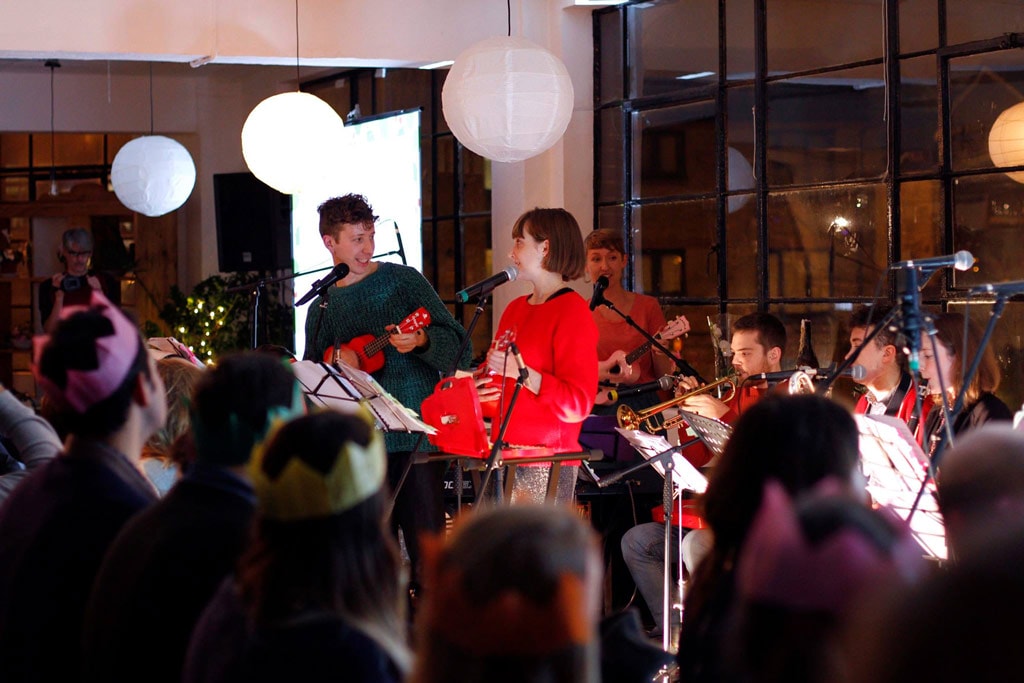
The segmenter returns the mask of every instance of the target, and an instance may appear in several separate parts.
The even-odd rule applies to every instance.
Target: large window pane
[[[55,159],[51,154],[51,135],[48,133],[32,134],[33,164],[37,166],[49,166],[52,162],[59,166],[92,165],[100,165],[104,164],[103,143],[103,135],[97,134],[58,133],[53,136],[56,150]]]
[[[953,186],[954,226],[952,251],[967,249],[977,258],[974,271],[954,272],[955,287],[968,287],[979,284],[1021,279],[1021,265],[1024,261],[1024,242],[1021,237],[1024,226],[1024,194],[1020,185],[1001,173],[972,176],[957,179]]]
[[[729,364],[716,365],[716,351],[708,321],[709,319],[716,324],[719,317],[718,305],[672,305],[663,307],[666,319],[670,320],[678,315],[685,315],[691,326],[690,332],[684,337],[673,340],[677,345],[674,350],[709,381],[728,374]]]
[[[900,118],[902,151],[900,159],[900,169],[901,173],[929,172],[937,170],[940,162],[938,148],[938,97],[936,83],[936,59],[933,55],[908,59],[900,61],[901,77]]]
[[[623,122],[624,113],[618,108],[601,109],[598,115],[600,124],[598,144],[598,193],[597,202],[620,201],[626,198],[625,189],[624,150],[625,129]]]
[[[1024,4],[1015,0],[946,0],[947,30],[947,40],[950,45],[995,37],[1010,32],[1019,32],[1024,30]]]
[[[597,97],[600,104],[621,100],[624,96],[623,85],[623,10],[618,9],[594,14],[598,25],[600,45],[597,55],[599,75]]]
[[[993,163],[989,154],[989,134],[997,117],[1007,108],[1021,102],[1024,97],[1024,69],[1019,51],[1003,51],[953,59],[949,61],[950,79],[950,117],[952,166],[955,171],[991,168]],[[1006,63],[1011,58],[1017,63],[1012,68]]]
[[[718,41],[717,20],[718,0],[662,0],[629,6],[630,22],[629,63],[631,86],[630,97],[636,97],[686,91],[691,88],[716,83],[718,76]]]
[[[5,168],[25,168],[29,166],[29,135],[25,134],[5,133],[0,138],[0,167]]]
[[[882,58],[884,43],[884,3],[859,0],[772,0],[767,3],[767,39],[769,72],[774,74],[796,72],[861,61]]]
[[[676,296],[709,298],[718,296],[717,242],[715,201],[710,200],[693,201],[646,205],[639,208],[639,235],[633,238],[641,258],[638,279],[642,284],[642,291],[661,296]]]
[[[756,205],[752,194],[731,196],[727,203],[729,209],[726,220],[726,296],[731,299],[740,298],[755,298],[758,292],[757,266],[758,262],[759,245],[756,217]]]
[[[937,0],[900,0],[899,5],[899,15],[900,53],[904,54],[928,50],[935,50],[938,46],[938,22]]]
[[[715,191],[715,164],[707,162],[715,158],[715,139],[714,104],[709,102],[638,112],[634,114],[633,174],[634,178],[633,196],[643,198],[660,197]]]
[[[728,80],[744,80],[753,78],[755,67],[755,43],[754,4],[753,0],[731,0],[725,7],[727,76]]]
[[[462,148],[463,200],[462,211],[468,213],[489,211],[491,206],[491,186],[490,161],[478,155],[466,148]]]
[[[943,254],[942,217],[943,206],[941,184],[937,181],[920,181],[903,183],[900,190],[901,207],[900,252],[897,256],[899,261],[932,257]],[[930,280],[923,292],[925,299],[936,299],[941,293],[941,278],[935,277]]]
[[[768,87],[768,182],[773,185],[804,184],[816,182],[879,177],[886,171],[886,146],[885,99],[883,72],[880,65],[838,71],[810,77],[773,82]]]
[[[769,295],[774,298],[864,297],[872,295],[887,270],[887,208],[884,185],[861,185],[769,194],[768,204],[769,240]]]

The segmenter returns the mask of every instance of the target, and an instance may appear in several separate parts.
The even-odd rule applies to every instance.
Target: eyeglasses
[[[68,256],[81,258],[82,257],[89,257],[93,253],[92,250],[83,251],[65,250],[65,252]]]

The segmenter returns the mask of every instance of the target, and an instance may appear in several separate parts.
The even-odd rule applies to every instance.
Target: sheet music
[[[419,419],[417,413],[402,404],[392,396],[368,373],[341,362],[333,366],[322,362],[302,361],[292,364],[292,368],[305,393],[314,404],[335,409],[345,413],[353,413],[360,404],[365,405],[375,417],[378,429],[387,432],[424,432],[428,434],[436,434],[438,430]]]
[[[672,455],[673,469],[673,482],[677,490],[688,490],[698,493],[703,493],[707,487],[707,478],[701,473],[677,451]],[[616,428],[629,442],[646,460],[650,460],[673,447],[664,437],[637,430],[629,430],[622,428]],[[660,461],[650,466],[665,477],[665,467]]]
[[[862,471],[867,481],[867,490],[876,503],[892,508],[901,519],[907,519],[927,471],[927,458],[903,421],[892,416],[855,414],[860,434],[859,444]],[[947,555],[943,520],[934,495],[934,483],[930,482],[923,494],[917,508],[910,520],[910,532],[923,550],[933,557],[945,559]]]

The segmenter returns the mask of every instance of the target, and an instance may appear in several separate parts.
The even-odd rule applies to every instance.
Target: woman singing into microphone
[[[597,379],[597,330],[584,299],[565,284],[583,275],[584,251],[580,227],[570,212],[560,208],[537,208],[523,214],[514,224],[511,259],[519,272],[518,279],[532,284],[532,293],[513,300],[503,312],[497,330],[498,344],[488,353],[487,368],[504,381],[482,382],[479,388],[481,402],[499,406],[492,428],[492,440],[496,438],[520,371],[513,351],[518,348],[528,379],[515,402],[503,441],[516,445],[552,447],[556,452],[579,451],[578,438],[582,421],[592,410]],[[550,464],[519,467],[511,497],[512,502],[545,500]],[[569,503],[574,497],[577,465],[563,462],[556,500]]]
[[[649,383],[675,371],[674,361],[650,345],[646,337],[626,321],[623,315],[629,316],[634,322],[651,335],[661,334],[659,340],[663,344],[689,331],[691,326],[684,316],[679,316],[667,325],[659,303],[655,297],[624,290],[622,283],[622,277],[625,264],[625,251],[623,239],[618,232],[608,229],[599,229],[590,233],[585,240],[587,277],[596,284],[602,277],[607,284],[600,296],[612,304],[622,315],[603,305],[592,306],[592,316],[598,330],[599,381],[621,385],[633,385]],[[629,398],[623,401],[638,410],[659,402],[658,394],[652,391]],[[598,391],[596,414],[614,413],[614,408],[603,405],[616,403],[615,395],[606,390]]]

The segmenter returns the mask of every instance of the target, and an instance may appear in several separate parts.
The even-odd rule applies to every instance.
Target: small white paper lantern
[[[149,217],[161,216],[177,209],[188,199],[194,187],[196,176],[196,167],[187,149],[178,142],[165,136],[150,135],[134,139],[125,144],[117,153],[111,166],[111,184],[118,199],[128,208]]]
[[[564,64],[552,53],[522,37],[495,37],[477,43],[460,54],[450,69],[442,91],[443,113],[450,129],[461,144],[483,157],[496,161],[515,162],[532,157],[548,149],[562,137],[568,125],[573,110],[573,86]]]
[[[751,164],[740,151],[733,147],[729,147],[727,161],[728,165],[727,172],[727,186],[729,191],[749,190],[754,188],[755,181]],[[727,211],[731,214],[743,207],[750,200],[750,195],[734,195],[727,198]]]
[[[1024,165],[1024,101],[1007,109],[998,116],[989,134],[988,143],[990,156],[995,166],[1000,167]],[[1017,183],[1024,183],[1024,172],[1011,172],[1006,174]]]
[[[312,94],[295,91],[276,95],[262,101],[251,111],[242,128],[241,139],[243,156],[251,172],[264,183],[285,194],[294,194],[317,184],[342,161],[339,157],[345,136],[343,120],[328,103]]]

